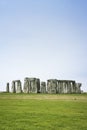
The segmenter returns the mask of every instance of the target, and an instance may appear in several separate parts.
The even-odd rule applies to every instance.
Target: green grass
[[[0,130],[87,130],[87,94],[76,94],[78,95],[72,94],[70,95],[66,94],[62,95],[48,94],[16,94],[0,93]]]

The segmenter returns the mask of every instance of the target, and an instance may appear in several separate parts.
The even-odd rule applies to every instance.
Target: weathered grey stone
[[[22,91],[21,81],[19,79],[18,81],[14,81],[17,82],[16,93],[21,93]]]
[[[67,83],[65,82],[63,82],[63,88],[62,93],[67,93]]]
[[[14,93],[16,92],[15,83],[15,81],[12,81],[12,85],[11,92]]]
[[[76,83],[75,81],[71,80],[60,80],[54,79],[50,79],[48,80],[47,81],[47,93],[60,93],[58,94],[65,93],[81,93],[81,83]],[[40,86],[40,79],[36,78],[28,78],[28,77],[24,79],[24,83],[23,92],[26,93],[37,93],[41,92],[42,93],[46,93],[46,84],[45,82],[41,82],[41,89]],[[12,82],[11,92],[13,93],[17,92],[15,93],[21,93],[22,91],[21,81],[20,80],[16,80]],[[9,83],[7,83],[6,90],[6,92],[9,92]]]
[[[29,83],[28,78],[25,78],[24,81],[24,85],[23,92],[25,93],[29,93]]]
[[[57,80],[57,93],[73,93],[74,92],[75,82],[76,81],[68,80]]]
[[[61,93],[60,82],[57,81],[57,93]]]
[[[41,93],[46,93],[46,82],[41,82]]]
[[[30,87],[29,92],[32,93],[37,93],[37,83],[36,78],[29,78],[29,89]]]
[[[17,92],[15,93],[21,93],[22,91],[21,81],[19,80],[14,80],[13,82],[12,80],[12,85],[11,92],[13,93]]]
[[[63,83],[62,81],[57,81],[58,83],[58,87],[57,85],[58,90],[57,93],[62,93]]]
[[[67,93],[71,93],[71,82],[69,81],[67,81]]]
[[[73,82],[71,84],[71,93],[76,93],[76,89],[74,88],[76,88],[76,84],[77,83]]]
[[[67,91],[67,82],[62,80],[57,80],[57,93],[66,93]]]
[[[10,93],[9,92],[9,83],[7,83],[6,88],[6,92]]]
[[[29,93],[36,93],[40,92],[40,80],[36,78],[30,78],[28,79],[29,83]]]
[[[76,93],[81,93],[81,85],[83,84],[79,83],[76,83]]]
[[[24,93],[36,93],[40,92],[40,79],[34,78],[25,78],[24,85]]]
[[[40,91],[40,79],[36,78],[36,81],[37,93],[41,92]]]
[[[48,80],[47,81],[47,92],[50,93],[57,93],[57,80],[55,79],[50,79]]]

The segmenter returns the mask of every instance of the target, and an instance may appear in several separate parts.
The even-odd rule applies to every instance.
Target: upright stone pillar
[[[79,93],[77,94],[81,93],[81,85],[83,84],[80,83],[76,83],[76,93]]]
[[[57,93],[59,93],[59,83],[57,79]]]
[[[28,78],[26,78],[24,79],[24,83],[23,92],[25,93],[29,93],[29,83]]]
[[[65,88],[64,84],[65,85],[63,80],[62,79],[60,85],[61,89],[61,93],[64,93],[64,86]]]
[[[71,93],[71,81],[67,81],[67,93]]]
[[[15,82],[17,82],[17,86],[16,93],[21,93],[22,91],[21,81],[19,80],[17,81]]]
[[[41,92],[40,91],[40,79],[36,78],[36,81],[35,81],[37,89],[37,93]]]
[[[67,93],[67,85],[65,80],[57,80],[57,93],[61,94],[62,93]]]
[[[10,93],[9,92],[9,83],[7,83],[6,88],[6,92]]]
[[[73,93],[75,84],[75,81],[69,80],[57,80],[57,93]]]
[[[23,89],[24,93],[39,93],[40,91],[40,79],[36,78],[25,78],[24,81],[24,88]]]
[[[41,93],[46,93],[46,82],[41,82]]]
[[[61,91],[61,83],[58,79],[57,84],[57,93],[59,93],[60,95]]]
[[[63,93],[63,81],[61,80],[59,84],[60,86],[60,93]]]
[[[75,83],[71,82],[71,93],[74,93],[74,84]]]
[[[71,93],[77,93],[75,92],[76,90],[76,84],[74,80],[72,83],[71,81]]]
[[[50,93],[57,93],[57,80],[55,79],[50,79],[48,80],[47,81],[47,92]]]
[[[28,78],[29,84],[29,93],[39,93],[40,91],[40,79],[34,78]]]
[[[30,81],[30,89],[31,87],[30,92],[33,93],[37,93],[37,89],[36,85],[35,78],[31,78],[29,79]]]
[[[63,81],[63,93],[67,93],[67,82],[65,81]]]
[[[15,83],[15,81],[12,81],[12,85],[11,92],[14,93],[16,92]]]

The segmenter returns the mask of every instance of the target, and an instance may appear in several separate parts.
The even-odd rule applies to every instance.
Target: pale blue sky
[[[41,79],[41,81],[45,81],[50,78],[65,79],[75,80],[78,82],[82,82],[83,86],[82,87],[83,91],[87,91],[87,57],[86,59],[87,53],[87,0],[0,0],[0,90],[5,90],[6,82],[10,82],[10,86],[12,80],[19,79],[22,81],[24,80],[24,77],[37,77]]]

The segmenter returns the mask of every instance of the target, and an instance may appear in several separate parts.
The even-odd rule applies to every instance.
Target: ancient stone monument
[[[25,78],[24,81],[24,85],[23,92],[26,93],[39,93],[40,91],[40,79],[36,78]]]
[[[12,81],[12,83],[11,92],[14,93],[16,92],[15,83],[15,81]]]
[[[24,79],[24,83],[23,90],[22,92],[22,88],[21,81],[20,80],[16,80],[12,81],[12,85],[11,90],[12,93],[20,93],[24,92],[25,93],[40,93],[38,92],[43,93],[48,93],[52,94],[50,93],[56,94],[71,93],[69,94],[74,93],[81,93],[81,85],[82,85],[81,83],[77,83],[73,80],[65,80],[51,79],[47,80],[47,85],[46,87],[46,82],[41,82],[41,87],[40,84],[40,79],[36,78],[31,78],[27,77]],[[9,83],[7,83],[6,88],[6,92],[9,92]]]
[[[55,79],[50,79],[48,80],[47,81],[47,92],[50,93],[57,93],[57,80]]]
[[[83,84],[79,83],[76,83],[75,93],[76,92],[77,93],[81,93],[81,85]]]
[[[13,82],[12,80],[12,85],[11,92],[14,93],[21,93],[22,91],[21,81],[19,80],[14,80]]]
[[[41,88],[40,92],[42,93],[46,93],[46,82],[41,82]]]
[[[47,92],[50,93],[60,93],[58,94],[63,93],[81,93],[81,87],[80,89],[81,85],[80,83],[76,83],[75,81],[69,80],[60,80],[54,79],[50,79],[48,80],[47,81]]]
[[[69,80],[57,80],[57,93],[74,93],[75,85],[75,81]]]
[[[22,91],[21,81],[19,80],[14,81],[17,83],[16,92],[17,93],[21,93]]]
[[[24,85],[23,92],[25,93],[29,93],[29,83],[28,78],[25,78],[24,81]]]
[[[6,88],[6,92],[9,92],[9,83],[7,83]]]

